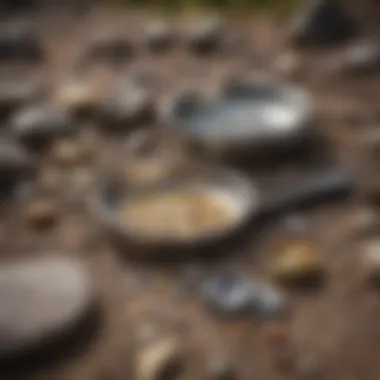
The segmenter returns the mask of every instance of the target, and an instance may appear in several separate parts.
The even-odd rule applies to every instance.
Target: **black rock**
[[[44,50],[38,38],[31,32],[27,29],[22,27],[14,26],[14,27],[6,29],[0,32],[0,61],[12,60],[23,61],[33,63],[37,63],[43,60],[45,55]]]
[[[55,258],[42,258],[29,261],[3,265],[0,269],[0,301],[2,306],[0,310],[0,363],[11,359],[27,352],[31,354],[36,350],[53,341],[61,334],[66,334],[81,320],[91,307],[94,301],[93,289],[90,277],[83,265],[75,259]]]
[[[210,19],[212,20],[205,20],[204,22],[194,25],[194,29],[190,32],[189,39],[189,46],[191,51],[198,55],[206,55],[214,53],[221,48],[224,36],[224,32],[222,26],[218,20]]]
[[[73,121],[69,112],[63,108],[43,104],[39,105],[33,105],[19,110],[10,121],[10,133],[16,138],[24,143],[29,147],[38,149],[46,147],[53,139],[69,134],[73,131]]]
[[[167,24],[164,22],[155,22],[148,25],[145,32],[146,36],[146,41],[147,45],[153,52],[160,53],[168,50],[172,45],[175,39],[174,31],[172,29],[169,24]]]
[[[203,285],[201,291],[207,305],[215,312],[223,317],[232,318],[249,317],[270,319],[279,317],[283,312],[285,305],[285,301],[284,296],[271,286],[267,284],[253,281],[246,277],[241,277],[230,273],[217,276],[206,281]]]
[[[333,45],[346,42],[357,34],[358,30],[358,26],[351,16],[347,14],[337,0],[313,0],[308,2],[306,9],[297,15],[291,27],[290,39],[297,47],[309,47],[319,45]]]
[[[3,186],[14,183],[33,173],[37,166],[37,162],[34,157],[16,142],[7,138],[0,138],[0,185]]]
[[[91,44],[85,57],[86,62],[99,61],[108,62],[112,64],[122,64],[130,60],[134,53],[135,49],[131,41],[126,37],[121,35],[115,34],[117,35],[106,35],[96,40]]]

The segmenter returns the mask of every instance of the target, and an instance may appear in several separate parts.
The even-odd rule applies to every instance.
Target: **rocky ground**
[[[0,149],[1,182],[5,192],[0,219],[0,243],[4,268],[0,276],[0,300],[10,311],[15,303],[29,305],[29,311],[12,319],[0,315],[0,342],[11,350],[21,341],[31,345],[30,333],[53,321],[53,327],[68,327],[72,315],[87,314],[73,335],[70,328],[41,353],[31,344],[32,358],[0,361],[1,378],[43,379],[156,380],[173,378],[248,379],[376,379],[380,369],[377,352],[380,341],[378,322],[380,302],[377,280],[380,274],[380,251],[378,205],[380,186],[376,177],[380,143],[379,119],[380,55],[374,42],[360,42],[360,59],[347,57],[348,41],[344,45],[300,50],[290,45],[285,21],[255,16],[223,20],[223,34],[209,22],[205,33],[213,30],[204,50],[192,31],[201,29],[203,16],[179,16],[168,20],[170,29],[152,22],[158,17],[134,11],[94,9],[84,17],[62,12],[5,18],[2,22],[4,29],[21,25],[31,31],[24,48],[15,51],[0,42],[4,58],[0,67],[0,104],[3,126]],[[325,168],[352,168],[355,174],[350,196],[300,209],[294,209],[251,225],[238,242],[210,248],[207,257],[184,254],[180,246],[175,251],[175,260],[142,263],[139,250],[115,248],[91,210],[91,199],[110,172],[124,175],[129,187],[141,181],[145,170],[156,170],[160,163],[165,171],[200,158],[205,162],[221,158],[206,150],[200,153],[187,141],[172,135],[163,109],[184,90],[211,97],[224,84],[236,77],[291,81],[307,90],[314,99],[317,137],[306,154],[286,155],[275,161],[256,158],[240,168],[266,193],[315,172],[321,179]],[[81,259],[90,274],[54,264],[10,273],[7,265],[27,259],[34,260],[58,255],[68,260]],[[160,153],[151,159],[132,145],[142,131],[147,134],[148,156],[151,144]],[[43,300],[23,294],[24,302],[18,301],[18,277],[41,295],[53,288]],[[63,295],[59,302],[54,297],[54,285]],[[94,298],[97,308],[86,308]],[[3,331],[6,325],[10,338]]]

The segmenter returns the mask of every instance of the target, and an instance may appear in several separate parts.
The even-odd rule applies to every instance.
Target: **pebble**
[[[100,61],[107,62],[113,64],[122,64],[128,61],[133,57],[135,49],[132,43],[129,38],[120,34],[117,33],[113,34],[105,34],[98,37],[90,44],[86,57],[87,60],[91,62],[96,62]]]
[[[10,121],[10,131],[13,136],[24,143],[29,147],[39,149],[44,148],[53,140],[58,137],[64,136],[73,132],[74,130],[74,123],[70,113],[66,109],[50,105],[32,105],[19,110]]]
[[[358,27],[356,23],[350,15],[346,13],[342,6],[335,0],[309,0],[306,5],[305,9],[295,16],[290,29],[290,39],[293,44],[298,47],[310,47],[318,45],[333,45],[342,43],[347,41],[356,35]]]
[[[68,80],[58,87],[54,96],[55,100],[59,106],[68,109],[76,115],[87,115],[93,113],[100,101],[100,97],[98,93],[98,90],[94,83],[89,81],[77,80]]]
[[[270,270],[274,279],[282,283],[295,284],[313,282],[317,280],[320,280],[324,272],[320,258],[318,257],[315,248],[310,243],[301,241],[287,243],[285,246],[278,254],[271,264]]]
[[[137,86],[131,85],[123,88],[119,91],[108,98],[101,106],[100,113],[105,128],[127,129],[131,127],[136,127],[145,124],[149,124],[154,120],[155,114],[155,109],[153,100],[150,91]]]
[[[353,75],[363,75],[376,73],[380,71],[380,48],[376,43],[372,42],[361,41],[353,46],[349,47],[343,57],[341,70],[344,74]]]
[[[175,39],[175,35],[174,31],[169,24],[163,21],[156,21],[147,25],[145,32],[145,36],[147,45],[153,52],[158,53],[165,52],[170,49],[173,44]]]
[[[262,318],[266,320],[276,318],[283,314],[286,304],[285,297],[276,289],[270,285],[263,282],[257,282],[245,277],[235,275],[231,273],[226,273],[206,280],[201,289],[202,296],[207,305],[211,310],[224,317],[229,318],[253,317]]]
[[[189,46],[191,51],[198,55],[207,55],[215,52],[219,50],[223,42],[224,36],[224,32],[222,24],[219,19],[210,19],[202,20],[194,24],[189,34],[188,39]]]
[[[29,153],[20,145],[16,142],[7,138],[0,138],[0,182],[2,183],[8,180],[18,180],[32,173],[36,169],[37,163],[36,159]]]
[[[3,264],[0,269],[0,298],[2,306],[0,310],[0,357],[3,361],[25,352],[34,351],[44,344],[55,339],[63,332],[68,333],[87,313],[94,300],[92,281],[83,264],[76,260],[57,256],[52,258],[42,257],[37,259],[7,264]]]
[[[34,63],[39,63],[44,59],[45,53],[41,43],[37,37],[31,31],[24,27],[16,24],[1,31],[0,34],[0,60],[19,60]]]
[[[58,204],[56,200],[52,199],[47,199],[43,198],[34,200],[26,207],[25,213],[25,217],[28,224],[34,228],[48,228],[53,226],[57,221],[60,212]]]
[[[172,380],[178,377],[178,376],[182,371],[184,364],[184,357],[182,348],[178,341],[174,338],[168,338],[162,338],[143,349],[138,358],[137,363],[137,380]]]

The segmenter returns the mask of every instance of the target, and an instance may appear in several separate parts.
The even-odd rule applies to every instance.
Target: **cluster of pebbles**
[[[3,208],[0,218],[0,244],[20,259],[4,260],[0,268],[0,374],[21,369],[23,363],[42,361],[76,338],[91,325],[91,338],[98,331],[108,332],[107,324],[118,323],[115,341],[132,347],[133,377],[139,380],[155,380],[200,376],[223,380],[239,378],[240,362],[228,340],[244,339],[245,321],[259,324],[279,370],[293,371],[294,377],[307,378],[320,372],[319,357],[310,359],[289,335],[300,291],[329,289],[329,281],[335,275],[319,235],[330,238],[329,224],[334,224],[334,210],[328,223],[317,211],[315,221],[308,207],[334,196],[349,210],[349,223],[335,222],[342,230],[354,230],[360,256],[353,265],[363,269],[355,271],[377,288],[380,282],[380,247],[377,215],[366,208],[376,189],[359,186],[353,173],[329,157],[326,170],[323,148],[314,153],[314,143],[321,138],[324,149],[328,145],[323,124],[307,107],[310,103],[303,93],[276,83],[251,82],[243,75],[243,83],[234,79],[233,62],[247,62],[244,46],[228,55],[230,41],[228,31],[218,18],[195,22],[184,37],[174,25],[161,21],[148,22],[142,35],[142,43],[157,60],[166,59],[164,71],[170,66],[171,81],[157,89],[158,76],[142,72],[131,74],[129,68],[137,58],[138,44],[122,33],[104,34],[90,42],[74,66],[79,69],[51,85],[36,80],[35,71],[49,66],[49,50],[43,39],[18,25],[0,31],[0,115],[3,125],[0,137],[0,198]],[[322,48],[321,55],[335,54],[333,50],[324,51],[324,47],[346,46],[334,73],[349,81],[364,74],[375,76],[380,67],[379,48],[375,41],[359,40],[348,44],[359,33],[355,21],[334,1],[315,1],[297,17],[288,36],[291,47],[268,68],[271,75],[294,79],[304,63],[298,49]],[[186,59],[211,73],[220,62],[230,65],[223,88],[222,102],[209,102],[188,89],[178,96],[178,86],[171,92],[172,81],[181,80],[182,67],[169,59],[172,55],[186,54]],[[119,270],[108,274],[107,283],[125,282],[124,297],[104,296],[86,258],[100,252],[100,256],[133,259],[133,264],[117,261]],[[117,304],[133,333],[122,330],[120,320],[108,318],[108,302]],[[282,163],[291,175],[302,165],[301,181],[287,181],[276,175]],[[175,275],[144,264],[146,260],[175,263]],[[267,107],[259,116],[265,129],[277,123],[278,131],[265,131],[257,122],[257,111],[251,109],[260,101]],[[309,153],[280,149],[291,140],[306,145]],[[180,129],[186,126],[205,140],[200,144]],[[300,135],[286,134],[287,125],[299,124]],[[109,371],[104,378],[126,378],[129,367],[119,375]],[[237,161],[223,152],[237,151],[245,158]],[[373,164],[376,159],[373,146],[365,158]],[[307,140],[303,132],[300,121],[307,121]],[[295,155],[298,161],[296,170],[290,169]],[[160,101],[167,95],[161,89],[170,92],[168,103]],[[268,156],[279,156],[274,167]],[[123,351],[121,368],[129,360]],[[282,107],[270,108],[273,98]],[[32,249],[36,257],[24,258]],[[212,129],[225,133],[216,137]],[[185,39],[188,50],[180,49]],[[266,162],[263,176],[261,160]],[[228,113],[231,98],[234,108]],[[193,70],[195,82],[199,73]]]

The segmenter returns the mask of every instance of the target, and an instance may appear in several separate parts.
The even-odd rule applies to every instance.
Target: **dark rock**
[[[189,46],[192,51],[197,54],[202,55],[206,55],[212,53],[214,53],[219,50],[222,44],[224,36],[223,28],[219,20],[213,19],[209,19],[195,25],[189,36]]]
[[[3,186],[6,183],[17,181],[32,173],[36,168],[37,163],[34,157],[29,154],[24,148],[15,142],[11,140],[3,137],[0,141],[0,182]]]
[[[148,25],[145,32],[146,36],[146,42],[148,46],[153,52],[160,53],[168,50],[172,46],[175,39],[174,31],[168,23],[156,21]]]
[[[39,40],[35,35],[25,28],[17,26],[6,29],[0,32],[0,61],[11,60],[16,60],[25,61],[33,63],[38,63],[44,59],[44,51]]]
[[[93,301],[93,290],[90,278],[83,265],[72,259],[60,258],[43,258],[32,261],[3,265],[0,270],[0,298],[2,306],[0,310],[0,357],[1,361],[12,359],[22,353],[33,352],[37,349],[42,347],[60,334],[67,332],[80,320],[89,309]]]
[[[33,81],[27,80],[14,80],[6,78],[2,78],[0,81],[0,116],[7,116],[16,109],[26,103],[32,100],[38,98],[42,94],[42,90],[41,86],[37,83]]]
[[[313,0],[308,2],[306,9],[297,15],[291,27],[290,39],[297,47],[308,47],[320,45],[333,45],[346,42],[357,34],[358,28],[356,23],[344,10],[337,0]]]
[[[37,105],[29,106],[18,111],[10,121],[10,131],[13,136],[27,145],[27,146],[38,149],[44,148],[55,138],[67,135],[73,132],[73,121],[69,112],[63,108],[43,104],[41,105]]]
[[[380,71],[380,46],[374,43],[363,43],[363,42],[349,48],[343,58],[342,66],[341,70],[342,70],[344,74],[355,75],[360,75],[371,74],[376,73]]]
[[[105,100],[100,107],[100,113],[103,124],[106,128],[117,129],[121,129],[121,130],[139,126],[153,122],[155,115],[155,109],[153,100],[149,91],[138,86],[132,85],[130,86],[125,86]]]
[[[267,319],[277,318],[282,314],[285,304],[285,299],[279,292],[268,284],[256,282],[246,277],[240,277],[230,273],[217,276],[206,281],[202,288],[202,294],[208,306],[215,312],[220,315],[228,318],[241,317],[255,317]]]
[[[131,41],[126,37],[119,34],[111,35],[105,35],[96,40],[91,44],[85,57],[86,61],[99,61],[108,62],[112,64],[122,64],[130,60],[134,53],[135,49]]]

